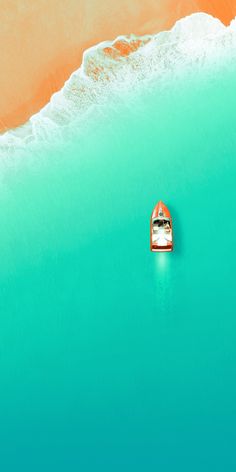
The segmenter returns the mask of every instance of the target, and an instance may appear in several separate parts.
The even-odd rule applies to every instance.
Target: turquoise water
[[[236,360],[235,277],[235,148],[236,144],[235,123],[236,98],[234,93],[235,71],[224,72],[216,78],[187,80],[159,91],[157,86],[101,110],[65,144],[57,149],[36,150],[33,157],[23,152],[20,163],[4,171],[0,189],[0,285],[1,289],[0,348],[1,385],[0,396],[0,470],[59,471],[234,471],[236,466],[235,452],[236,396],[235,364]],[[149,250],[149,218],[154,206],[160,198],[169,206],[173,217],[175,248],[173,254],[152,254]]]

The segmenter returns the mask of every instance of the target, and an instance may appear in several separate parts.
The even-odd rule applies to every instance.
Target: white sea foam
[[[68,127],[77,127],[82,126],[89,112],[115,94],[121,95],[153,81],[165,84],[170,79],[182,77],[184,73],[196,72],[203,69],[216,68],[235,60],[236,56],[236,20],[231,21],[230,26],[226,27],[217,19],[203,13],[198,13],[179,20],[172,29],[152,36],[138,37],[132,35],[128,37],[120,36],[114,41],[106,41],[85,51],[81,67],[71,75],[61,90],[53,95],[49,103],[40,111],[31,117],[27,123],[13,130],[8,131],[0,136],[0,149],[2,156],[13,152],[17,149],[24,148],[31,143],[44,143],[58,141]],[[121,47],[128,50],[125,56],[120,53]]]

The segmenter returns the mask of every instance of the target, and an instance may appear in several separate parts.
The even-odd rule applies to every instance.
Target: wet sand
[[[193,1],[189,0],[145,0],[120,0],[119,3],[112,0],[97,0],[93,1],[63,0],[38,0],[34,3],[30,0],[18,0],[14,3],[4,0],[1,10],[0,47],[1,54],[0,97],[0,131],[5,130],[23,123],[49,101],[51,95],[62,87],[65,81],[75,69],[80,66],[84,50],[106,39],[112,39],[121,34],[133,33],[140,35],[148,33],[152,34],[172,27],[176,20],[197,11],[203,11],[217,17],[225,24],[229,24],[236,14],[236,0]]]

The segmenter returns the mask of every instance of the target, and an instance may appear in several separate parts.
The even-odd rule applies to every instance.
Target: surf
[[[135,36],[120,36],[113,40],[102,42],[84,52],[82,64],[70,77],[60,91],[52,95],[50,102],[22,126],[6,132],[0,136],[0,150],[2,155],[8,155],[33,144],[51,144],[60,142],[69,130],[77,131],[83,129],[96,109],[110,103],[114,98],[125,101],[135,92],[158,84],[161,93],[162,88],[170,86],[173,81],[188,79],[189,74],[193,76],[199,72],[216,71],[225,66],[232,65],[236,57],[236,20],[234,19],[229,26],[225,26],[221,21],[205,13],[195,13],[178,21],[171,30],[162,32],[155,35]]]

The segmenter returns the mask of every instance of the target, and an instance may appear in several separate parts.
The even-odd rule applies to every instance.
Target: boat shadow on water
[[[183,243],[183,229],[180,214],[177,209],[171,206],[170,209],[173,221],[173,235],[174,245],[173,254],[177,257],[179,257],[183,255],[184,248]]]

